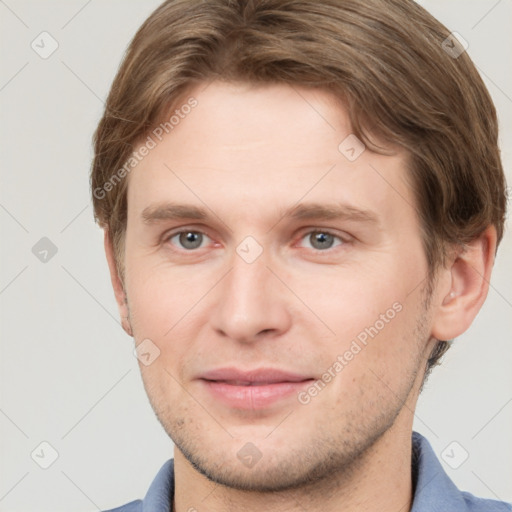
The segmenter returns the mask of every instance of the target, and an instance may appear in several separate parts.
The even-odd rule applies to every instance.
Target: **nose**
[[[290,293],[283,284],[268,267],[269,262],[264,253],[255,261],[249,263],[235,253],[231,261],[231,269],[225,276],[216,288],[215,304],[210,320],[213,327],[219,335],[243,343],[253,343],[258,340],[276,337],[287,331],[291,324],[291,312],[289,307]]]

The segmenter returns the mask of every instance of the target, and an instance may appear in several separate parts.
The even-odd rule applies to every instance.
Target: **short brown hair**
[[[385,153],[384,147],[375,141],[404,148],[410,158],[409,179],[414,192],[431,279],[444,258],[445,248],[452,244],[464,244],[476,238],[491,224],[496,227],[498,243],[502,238],[506,206],[506,186],[498,146],[498,129],[496,111],[486,87],[466,52],[457,55],[447,50],[456,44],[448,29],[412,0],[168,0],[155,10],[138,31],[131,43],[112,85],[103,116],[95,133],[91,185],[95,220],[111,234],[121,279],[123,275],[123,241],[127,219],[126,178],[113,183],[138,143],[181,102],[195,85],[215,79],[259,84],[284,83],[306,87],[318,87],[333,93],[347,108],[354,133],[373,151]],[[430,368],[442,356],[448,345],[440,341],[428,362]]]

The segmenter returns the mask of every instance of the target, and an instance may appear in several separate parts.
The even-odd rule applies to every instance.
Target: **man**
[[[138,30],[113,84],[95,139],[95,155],[91,179],[96,219],[105,230],[105,248],[123,327],[135,341],[145,388],[158,419],[175,444],[175,457],[164,465],[145,497],[116,511],[349,511],[512,510],[508,503],[480,499],[458,490],[445,474],[426,439],[411,430],[415,406],[425,378],[453,340],[469,327],[486,298],[496,250],[502,237],[506,203],[505,182],[498,149],[496,112],[485,87],[458,39],[417,4],[403,0],[210,0],[203,2],[172,0],[163,3]]]

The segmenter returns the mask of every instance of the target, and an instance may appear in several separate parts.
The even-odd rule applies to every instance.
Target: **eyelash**
[[[314,228],[302,233],[299,240],[303,240],[305,237],[314,233],[319,233],[328,235],[338,239],[341,243],[327,249],[323,250],[312,248],[302,248],[311,250],[316,254],[330,253],[337,247],[347,245],[350,241],[349,237],[342,237],[339,235],[328,229],[318,228]],[[191,233],[200,234],[211,239],[205,232],[195,229],[179,229],[181,230],[166,234],[163,238],[163,242],[168,243],[173,238],[184,233]],[[194,249],[173,249],[173,251],[193,254],[197,252],[202,248],[198,248]]]

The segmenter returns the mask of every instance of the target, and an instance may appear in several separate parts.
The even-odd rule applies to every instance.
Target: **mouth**
[[[268,386],[277,384],[290,383],[296,383],[303,382],[307,380],[314,380],[312,379],[306,379],[299,381],[251,381],[229,380],[214,380],[204,379],[210,382],[222,383],[234,386]]]
[[[314,381],[314,378],[271,369],[263,369],[246,372],[241,372],[235,369],[212,370],[198,379],[208,393],[215,401],[232,409],[255,410],[268,408],[273,405],[294,399],[299,392]],[[239,373],[244,373],[244,375],[233,375]]]

